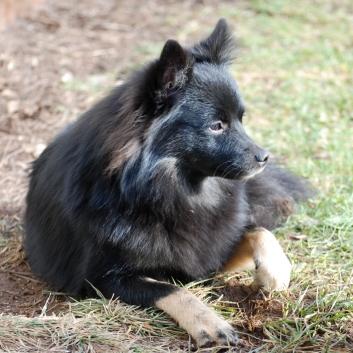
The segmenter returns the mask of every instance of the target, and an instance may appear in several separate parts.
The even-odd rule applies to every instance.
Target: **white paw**
[[[264,288],[264,289],[272,291],[282,291],[287,290],[290,282],[290,278],[291,266],[289,261],[286,256],[285,256],[279,260],[277,255],[275,259],[265,259],[261,262],[259,262],[259,266],[256,271],[254,281],[252,285],[254,289]]]
[[[262,247],[258,253],[254,257],[256,268],[255,276],[253,286],[254,289],[264,288],[265,290],[280,291],[287,290],[290,282],[291,265],[274,235],[267,231],[266,236],[266,246]]]

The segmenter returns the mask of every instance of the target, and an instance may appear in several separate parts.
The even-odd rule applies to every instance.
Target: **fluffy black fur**
[[[133,75],[127,82],[117,87],[53,141],[33,164],[27,200],[25,249],[32,269],[56,288],[72,294],[95,295],[91,284],[107,297],[119,297],[125,302],[149,307],[175,289],[167,283],[149,281],[146,277],[159,280],[175,279],[190,280],[202,278],[222,268],[232,253],[246,230],[256,225],[272,228],[281,216],[286,216],[291,212],[293,201],[301,199],[306,193],[305,183],[271,163],[260,175],[268,159],[268,153],[255,144],[245,132],[242,125],[244,106],[236,84],[227,69],[234,55],[234,41],[224,20],[220,20],[210,37],[191,48],[183,48],[176,41],[168,40],[159,59]]]

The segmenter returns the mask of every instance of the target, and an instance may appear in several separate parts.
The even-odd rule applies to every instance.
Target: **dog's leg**
[[[218,316],[203,303],[187,290],[176,287],[175,291],[169,295],[158,300],[155,303],[157,307],[165,311],[179,323],[180,327],[184,328],[194,339],[198,346],[209,346],[214,344],[224,346],[234,345],[237,341],[237,335],[232,326]]]
[[[224,266],[223,271],[241,271],[255,268],[255,276],[253,285],[254,289],[264,288],[268,290],[273,290],[278,291],[285,290],[289,287],[291,266],[289,261],[274,235],[265,228],[257,227],[244,234],[242,239],[235,249],[234,253]]]
[[[118,297],[123,301],[127,303],[147,307],[154,306],[164,311],[168,314],[184,329],[185,329],[196,342],[198,346],[216,345],[227,346],[236,344],[237,340],[237,336],[236,332],[231,325],[216,315],[214,312],[187,290],[176,286],[170,283],[156,280],[148,277],[135,274],[132,273],[122,278],[111,272],[108,275],[100,279],[100,283],[93,283],[103,294],[106,298]]]

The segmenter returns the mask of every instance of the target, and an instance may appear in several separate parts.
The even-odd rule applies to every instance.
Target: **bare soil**
[[[230,6],[231,1],[202,0],[198,1],[146,0],[142,3],[138,0],[124,1],[107,0],[103,1],[81,0],[74,2],[67,0],[56,1],[49,0],[34,10],[28,11],[24,17],[19,18],[0,32],[0,314],[24,315],[30,317],[40,315],[46,303],[48,307],[46,314],[60,311],[68,298],[61,296],[50,296],[46,291],[51,288],[35,276],[27,265],[22,245],[23,228],[22,223],[30,162],[39,155],[49,141],[66,125],[91,106],[94,101],[118,81],[124,80],[128,72],[142,64],[150,54],[149,48],[170,38],[175,38],[183,42],[187,38],[187,44],[203,37],[214,25],[218,19],[215,14],[224,5]],[[223,293],[226,300],[234,301],[244,312],[247,318],[242,329],[261,338],[264,313],[268,316],[282,316],[282,309],[279,303],[253,296],[246,287],[240,286],[234,281]],[[193,30],[186,34],[181,31],[186,25]]]

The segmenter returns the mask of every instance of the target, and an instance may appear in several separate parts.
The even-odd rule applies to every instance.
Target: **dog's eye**
[[[217,123],[211,125],[210,128],[212,131],[217,132],[219,133],[223,131],[223,127],[221,122],[217,122]]]

